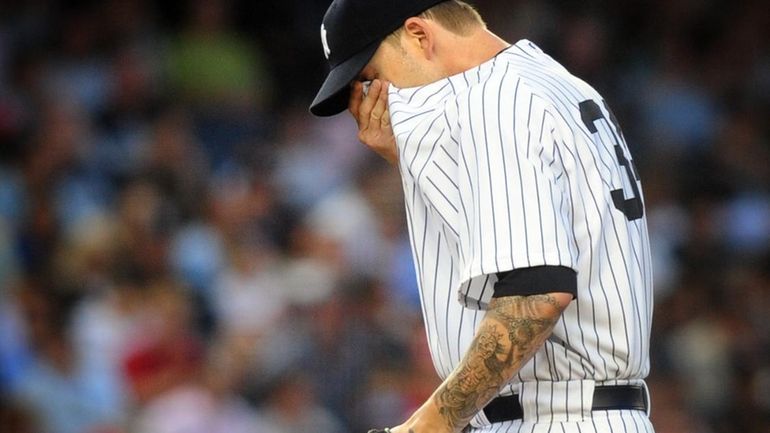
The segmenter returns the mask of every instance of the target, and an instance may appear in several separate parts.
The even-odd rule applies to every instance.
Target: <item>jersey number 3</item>
[[[622,144],[622,133],[618,121],[610,109],[606,102],[602,101],[606,109],[610,116],[609,122],[612,124],[609,128],[615,140],[614,147],[615,152],[619,165],[623,167],[629,179],[633,194],[631,198],[626,198],[623,188],[610,191],[615,207],[623,213],[630,222],[641,218],[644,214],[644,210],[640,192],[637,182],[639,178],[638,172],[632,160],[626,158]],[[590,132],[596,137],[601,140],[601,138],[598,134],[597,121],[603,120],[607,123],[607,119],[597,103],[593,100],[586,100],[579,104],[580,111],[582,120]]]

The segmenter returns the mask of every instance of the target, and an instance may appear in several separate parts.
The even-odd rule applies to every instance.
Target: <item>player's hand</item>
[[[434,433],[459,433],[463,428],[454,428],[447,424],[447,419],[439,412],[438,407],[431,398],[406,421],[398,426],[381,429],[373,429],[367,433],[425,433],[429,432]]]
[[[368,94],[364,95],[363,83],[357,81],[353,82],[349,106],[349,110],[358,124],[359,131],[358,136],[359,140],[377,153],[393,165],[397,164],[398,156],[395,138],[391,126],[387,100],[389,83],[375,78],[369,87]]]

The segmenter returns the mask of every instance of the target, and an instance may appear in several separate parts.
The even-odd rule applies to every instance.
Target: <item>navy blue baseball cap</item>
[[[390,34],[402,26],[409,17],[416,16],[435,5],[447,0],[334,0],[326,12],[321,28],[321,36],[324,53],[330,66],[330,72],[310,107],[311,114],[322,117],[335,115],[347,110],[350,93],[350,83],[355,80],[374,55],[382,41]]]

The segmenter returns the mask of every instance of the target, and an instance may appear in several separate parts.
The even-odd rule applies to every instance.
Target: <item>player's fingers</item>
[[[382,129],[386,129],[391,127],[389,110],[387,109],[386,109],[380,121],[380,126]]]
[[[384,98],[385,109],[381,118],[380,126],[384,129],[386,128],[390,128],[391,123],[390,120],[390,116],[388,103],[388,99],[390,83],[385,81],[383,85],[383,93],[382,97]]]
[[[359,129],[364,130],[368,129],[370,123],[372,110],[377,102],[381,89],[381,82],[378,80],[374,80],[369,88],[368,93],[360,104],[358,116],[359,122]]]
[[[356,121],[356,122],[360,124],[359,118],[360,108],[363,98],[363,83],[358,81],[354,81],[351,85],[350,99],[349,100],[348,108],[350,112]]]
[[[387,85],[381,82],[379,91],[377,95],[377,99],[373,108],[370,115],[373,122],[380,126],[385,112],[387,109]]]

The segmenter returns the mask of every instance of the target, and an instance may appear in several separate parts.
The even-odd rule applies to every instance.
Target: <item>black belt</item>
[[[592,411],[610,410],[636,410],[647,411],[647,399],[644,387],[637,385],[620,385],[618,386],[595,386],[594,391]],[[498,397],[491,401],[483,410],[490,423],[518,420],[523,418],[523,410],[517,395]]]

